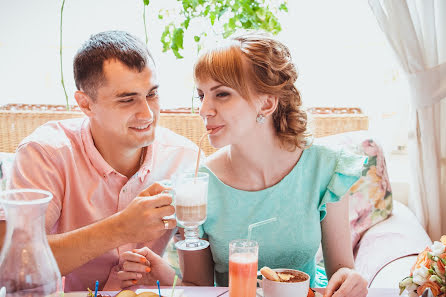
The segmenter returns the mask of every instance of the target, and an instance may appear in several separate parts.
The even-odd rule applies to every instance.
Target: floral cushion
[[[364,232],[374,225],[386,219],[392,213],[392,192],[387,171],[386,164],[382,147],[373,139],[372,139],[367,131],[355,131],[316,139],[314,142],[331,146],[337,146],[345,150],[361,155],[368,156],[368,161],[364,166],[362,176],[350,189],[345,195],[349,197],[349,215],[352,238],[352,249],[356,246]]]

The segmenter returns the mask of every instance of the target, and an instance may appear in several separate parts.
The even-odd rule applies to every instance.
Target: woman
[[[194,69],[195,80],[201,103],[200,113],[208,130],[210,143],[219,150],[208,158],[202,170],[210,175],[208,201],[208,217],[201,229],[201,236],[210,241],[210,248],[197,252],[180,252],[184,284],[213,286],[215,280],[217,285],[228,285],[228,245],[231,240],[247,237],[248,226],[253,223],[274,217],[278,221],[252,230],[252,238],[259,243],[259,268],[263,266],[292,268],[304,271],[311,276],[311,286],[323,285],[321,276],[316,273],[315,256],[321,240],[323,249],[328,282],[326,296],[366,296],[368,283],[355,271],[351,246],[348,213],[348,199],[340,199],[360,176],[364,158],[316,145],[310,145],[308,141],[306,113],[301,109],[301,97],[294,84],[297,78],[297,72],[287,47],[273,38],[258,34],[245,34],[231,40],[229,44],[207,51],[199,57]],[[130,285],[131,272],[142,272],[141,277],[163,277],[172,280],[172,269],[147,250],[137,250],[124,256],[125,266],[121,275],[124,285]],[[146,275],[141,265],[136,263],[140,257],[137,253],[144,254],[152,264],[152,272]]]

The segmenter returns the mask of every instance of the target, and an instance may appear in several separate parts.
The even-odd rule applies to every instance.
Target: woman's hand
[[[345,267],[337,270],[332,276],[326,288],[325,292],[324,297],[346,297],[350,296],[361,297],[366,297],[368,292],[367,287],[368,283],[359,273],[352,269],[346,268]]]
[[[156,285],[156,281],[159,280],[161,285],[172,285],[175,277],[175,270],[169,266],[170,265],[159,256],[148,248],[144,247],[123,253],[120,260],[121,264],[121,269],[117,274],[118,278],[121,282],[121,288],[128,287],[134,285]]]

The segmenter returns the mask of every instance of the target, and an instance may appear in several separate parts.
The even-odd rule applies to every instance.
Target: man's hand
[[[350,296],[361,297],[366,297],[368,291],[367,287],[368,283],[359,273],[352,269],[346,268],[345,267],[339,269],[334,273],[329,282],[326,288],[325,292],[324,297],[346,297]]]
[[[124,210],[119,213],[120,227],[120,231],[126,239],[127,243],[145,242],[156,239],[162,236],[167,229],[172,229],[176,227],[176,219],[163,220],[163,217],[172,215],[176,212],[174,208],[171,204],[172,200],[171,194],[163,193],[163,191],[168,189],[158,183],[154,183],[139,195],[145,195],[136,197]]]
[[[175,270],[159,256],[148,248],[144,246],[144,248],[126,252],[121,255],[120,264],[121,269],[117,275],[121,283],[121,288],[125,288],[134,285],[156,285],[156,281],[159,280],[162,285],[172,285],[175,277]]]

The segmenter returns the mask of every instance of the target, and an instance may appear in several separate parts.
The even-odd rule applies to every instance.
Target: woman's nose
[[[215,113],[215,108],[213,107],[211,102],[205,97],[204,96],[202,102],[201,100],[201,105],[199,110],[200,116],[204,119],[211,116],[214,116],[216,112]]]

